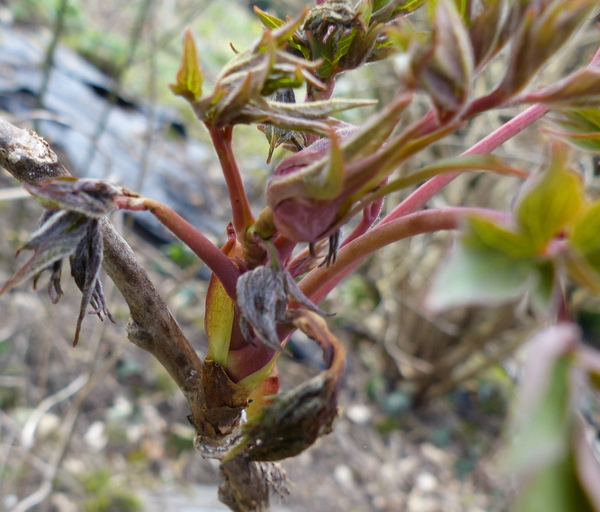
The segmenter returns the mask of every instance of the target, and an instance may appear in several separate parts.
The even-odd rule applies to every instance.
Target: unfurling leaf
[[[103,254],[103,244],[98,219],[89,219],[85,235],[79,243],[75,251],[70,257],[71,273],[78,287],[82,293],[82,297],[73,345],[77,344],[79,337],[82,322],[85,316],[88,304],[94,308],[93,313],[97,315],[99,319],[103,320],[103,313],[114,323],[113,319],[107,307],[101,283],[99,279],[99,272],[101,267]]]
[[[379,185],[396,167],[394,157],[408,148],[402,141],[378,150],[395,128],[404,110],[413,97],[409,94],[399,94],[389,105],[359,128],[346,125],[330,133],[329,138],[319,139],[302,151],[284,158],[276,168],[267,186],[267,203],[273,213],[273,220],[280,234],[293,241],[313,243],[330,235],[335,223],[347,212],[353,201],[361,199],[363,195]]]
[[[412,12],[425,4],[426,0],[372,0],[372,14],[369,20],[386,23],[398,17]]]
[[[432,42],[415,52],[412,64],[414,73],[420,86],[429,94],[441,119],[452,118],[464,109],[470,98],[470,88],[474,64],[473,54],[467,29],[454,3],[450,0],[440,0],[435,11],[435,30]]]
[[[306,82],[318,89],[324,89],[325,85],[315,77],[314,70],[319,66],[319,62],[312,62],[288,52],[290,39],[302,22],[304,14],[274,30],[266,29],[260,39],[247,50],[236,55],[225,67],[217,78],[213,94],[200,99],[193,104],[194,110],[199,119],[214,128],[218,128],[243,123],[262,123],[269,122],[277,126],[276,117],[271,110],[265,97],[271,95],[279,89],[297,87]]]
[[[270,29],[277,29],[285,25],[285,21],[282,20],[261,10],[256,4],[253,8],[254,11],[265,26]]]
[[[337,415],[337,399],[345,364],[345,352],[341,343],[329,331],[324,320],[319,315],[307,310],[296,310],[290,318],[291,323],[320,345],[324,355],[324,361],[328,369],[289,392],[276,395],[271,403],[244,428],[244,436],[241,442],[228,457],[241,452],[251,460],[266,461],[277,460],[294,456],[311,446],[317,439],[331,431],[333,422]]]
[[[199,64],[196,46],[194,40],[191,30],[187,29],[185,33],[184,48],[181,65],[176,77],[176,82],[169,85],[174,94],[182,96],[191,103],[197,101],[202,95],[203,76]]]

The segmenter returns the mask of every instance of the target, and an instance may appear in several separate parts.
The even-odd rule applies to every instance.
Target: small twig
[[[31,413],[24,426],[21,435],[21,442],[24,448],[28,450],[33,447],[35,440],[35,433],[40,421],[47,411],[59,403],[69,398],[83,388],[89,380],[89,376],[85,375],[80,375],[79,377],[57,392],[47,397],[39,403],[35,410]]]
[[[102,113],[99,117],[96,127],[96,130],[90,140],[90,145],[83,168],[90,168],[95,156],[100,138],[108,126],[109,117],[118,97],[121,93],[122,89],[123,76],[131,65],[139,42],[141,38],[144,26],[148,17],[148,12],[151,5],[154,0],[144,0],[140,6],[137,17],[131,31],[129,43],[128,47],[129,51],[124,61],[118,68],[114,87],[109,96],[108,101]]]
[[[44,108],[44,98],[49,84],[51,72],[54,64],[54,59],[56,48],[61,36],[64,26],[69,0],[61,0],[60,4],[58,8],[53,30],[52,39],[47,48],[46,55],[43,66],[43,73],[42,84],[37,96],[36,102],[38,108]]]
[[[0,202],[5,201],[17,200],[31,198],[31,195],[24,188],[17,186],[19,187],[13,187],[5,188],[0,190]]]

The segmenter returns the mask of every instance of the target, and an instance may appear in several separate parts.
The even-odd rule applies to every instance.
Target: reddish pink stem
[[[131,211],[149,211],[155,215],[160,222],[164,225],[194,252],[213,272],[222,284],[229,296],[234,300],[236,299],[236,283],[241,272],[226,255],[205,236],[168,206],[153,199],[144,198],[118,197],[116,201],[119,208]]]
[[[254,222],[254,220],[241,175],[232,148],[232,137],[233,127],[219,128],[208,127],[210,135],[222,168],[228,191],[232,210],[233,225],[238,239],[242,244],[247,230]]]
[[[384,225],[380,224],[375,228],[352,241],[339,250],[335,264],[314,269],[299,283],[299,289],[314,302],[318,303],[323,300],[332,289],[361,263],[363,259],[379,249],[392,243],[415,235],[443,230],[450,230],[457,229],[464,218],[471,215],[484,216],[502,220],[507,220],[509,214],[495,210],[467,207],[451,207],[420,211],[388,222]]]
[[[516,135],[542,117],[549,111],[548,107],[542,104],[535,104],[519,114],[469,149],[462,155],[489,153]],[[435,177],[425,183],[417,189],[387,215],[379,224],[380,225],[413,212],[425,205],[433,196],[462,173],[456,172]],[[589,64],[593,65],[600,60],[600,47]]]
[[[510,139],[547,113],[549,109],[545,105],[537,104],[530,107],[499,128],[466,151],[461,155],[476,154],[483,154],[491,152],[505,142]],[[414,212],[423,206],[436,194],[462,173],[456,172],[438,176],[428,181],[419,187],[377,224],[381,225],[403,216]]]

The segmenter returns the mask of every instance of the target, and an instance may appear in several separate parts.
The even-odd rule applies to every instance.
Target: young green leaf
[[[556,131],[552,130],[551,133],[573,146],[582,150],[596,153],[600,153],[600,108],[594,108],[568,109],[557,110],[558,116],[549,120],[561,131]]]
[[[266,27],[270,29],[276,29],[282,27],[286,22],[282,20],[261,10],[258,6],[254,5],[253,9],[255,13]]]
[[[425,305],[432,310],[437,311],[468,305],[494,305],[518,299],[534,284],[537,279],[535,267],[531,260],[521,260],[512,258],[502,251],[479,245],[459,243],[454,249],[435,277],[426,298]]]
[[[590,265],[600,274],[600,238],[598,235],[600,232],[600,201],[597,201],[585,206],[580,214],[575,220],[570,230],[569,237],[570,244],[582,254]]]
[[[193,103],[197,101],[202,95],[203,76],[199,64],[196,45],[191,30],[187,29],[185,33],[184,46],[184,50],[181,63],[180,68],[176,76],[176,82],[169,85],[174,94],[184,97],[188,102]]]
[[[538,251],[542,252],[549,241],[575,218],[583,202],[583,185],[580,175],[568,166],[566,148],[563,144],[554,143],[550,157],[551,162],[549,168],[542,174],[526,184],[522,196],[519,201],[516,212],[517,219],[524,234],[531,239],[533,245]]]

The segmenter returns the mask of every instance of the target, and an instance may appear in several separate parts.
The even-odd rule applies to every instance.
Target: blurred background
[[[350,353],[336,430],[296,459],[282,462],[291,480],[291,493],[275,510],[379,511],[384,512],[507,511],[507,485],[494,470],[493,457],[518,371],[518,349],[536,325],[521,304],[489,309],[469,308],[431,317],[419,305],[434,270],[443,259],[453,237],[437,233],[398,243],[367,261],[331,295],[324,307],[337,313],[331,322]],[[261,34],[261,24],[251,11],[254,5],[282,17],[300,12],[303,1],[169,0],[96,1],[86,0],[0,0],[0,115],[19,126],[41,132],[74,175],[109,179],[171,205],[217,243],[223,243],[230,210],[219,167],[205,131],[184,102],[171,94],[169,88],[179,66],[183,29],[190,25],[197,39],[207,91],[235,48],[244,49]],[[219,478],[216,461],[203,460],[193,449],[186,403],[165,370],[148,355],[127,342],[127,306],[107,278],[103,282],[116,325],[87,317],[78,347],[71,347],[81,293],[65,278],[65,295],[57,306],[50,304],[42,277],[38,292],[25,285],[0,298],[0,511],[113,512],[157,511],[190,512],[226,510],[216,499]],[[202,355],[207,348],[202,325],[208,271],[196,258],[146,214],[112,217],[145,265],[193,345]],[[4,170],[0,170],[0,282],[5,282],[27,255],[13,256],[35,228],[41,209]],[[518,180],[470,174],[453,182],[432,204],[481,205],[509,209],[518,191]],[[264,182],[285,151],[278,149],[271,167],[265,164],[269,144],[255,127],[236,127],[235,149],[256,213],[263,207]],[[338,79],[336,96],[390,100],[398,84],[394,58]],[[507,110],[478,117],[458,133],[419,156],[411,166],[460,153],[514,114]],[[321,370],[317,352],[308,341],[296,335],[291,353],[279,363],[284,389],[299,383]],[[540,131],[536,128],[507,143],[497,153],[522,168],[535,171],[544,160]],[[590,29],[565,51],[566,57],[545,72],[549,76],[561,75],[567,66],[586,61],[595,50],[598,34]],[[485,91],[496,81],[502,68],[501,58],[477,83]],[[592,330],[598,324],[597,305],[580,296]],[[344,120],[359,124],[373,109],[344,112]],[[418,98],[410,115],[419,116],[429,107],[425,98]],[[581,168],[594,182],[592,161],[581,161]],[[388,211],[407,194],[402,191],[387,200]]]

